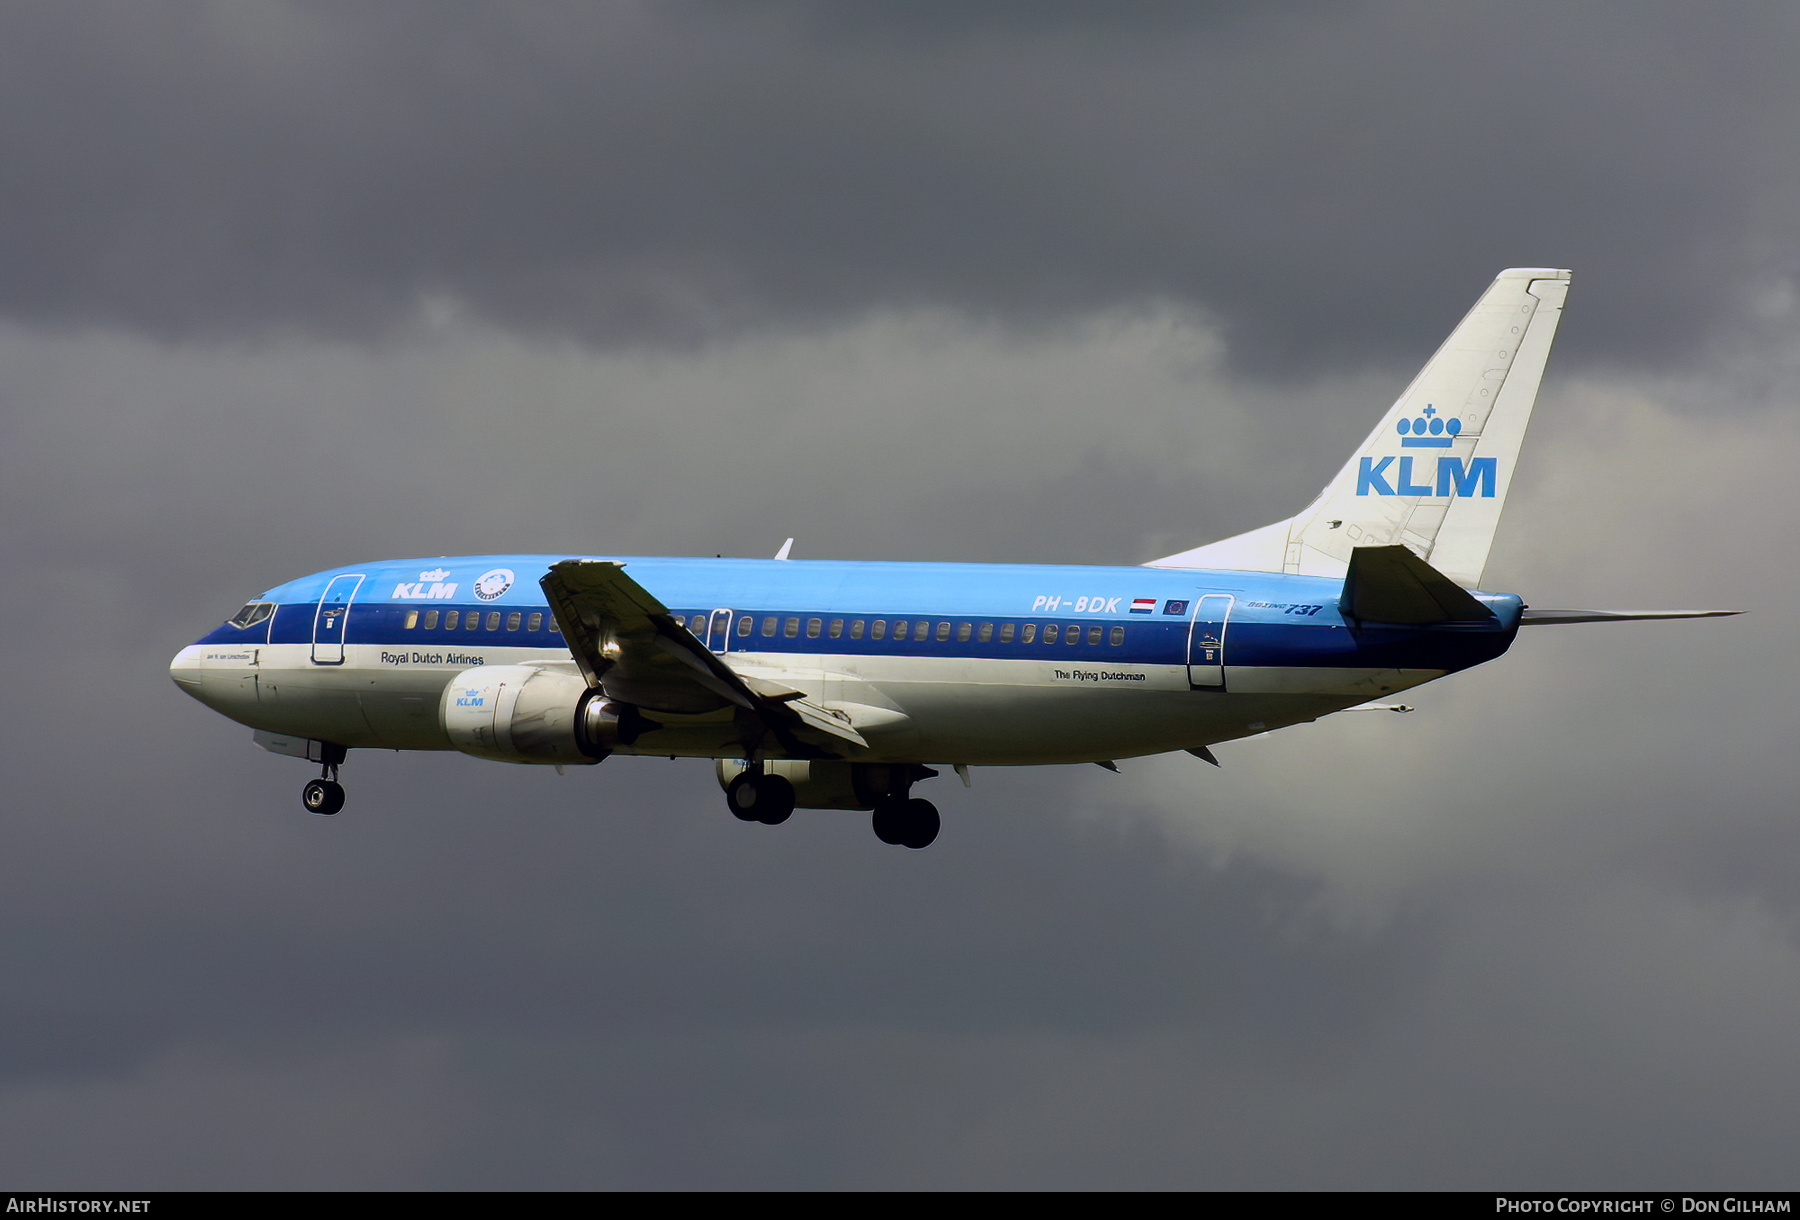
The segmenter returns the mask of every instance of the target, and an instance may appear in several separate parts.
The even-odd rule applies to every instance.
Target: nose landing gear
[[[345,801],[345,790],[337,781],[338,769],[348,753],[346,747],[329,742],[320,744],[321,775],[307,783],[303,788],[302,803],[309,812],[322,815],[333,815],[340,811]]]
[[[303,789],[302,800],[307,810],[316,814],[329,815],[337,813],[343,806],[345,799],[344,788],[332,779],[318,778],[308,782]]]

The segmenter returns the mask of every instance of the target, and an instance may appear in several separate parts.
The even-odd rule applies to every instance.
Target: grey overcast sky
[[[1783,508],[1800,453],[1795,276],[1800,270],[1800,15],[1780,4],[350,4],[7,4],[0,22],[0,541],[14,599],[0,749],[0,1181],[38,1189],[265,1187],[1328,1187],[1793,1188],[1800,1135],[1800,838],[1793,705],[1796,586]],[[1413,716],[1349,715],[1222,749],[1218,772],[1184,756],[936,781],[947,828],[928,853],[883,849],[859,815],[803,810],[779,830],[732,821],[704,764],[622,759],[565,778],[458,757],[352,756],[342,816],[301,812],[302,765],[266,754],[167,681],[168,657],[267,586],[368,557],[494,551],[769,554],[790,534],[805,557],[1133,563],[1288,515],[1309,498],[1499,268],[1569,265],[1577,279],[1487,581],[1543,605],[1748,607],[1742,619],[1527,633],[1504,660],[1419,691]]]

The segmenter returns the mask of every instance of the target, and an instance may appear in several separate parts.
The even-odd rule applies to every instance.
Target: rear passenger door
[[[1188,655],[1190,689],[1225,691],[1225,643],[1229,617],[1234,601],[1233,595],[1213,594],[1198,598],[1190,625]]]

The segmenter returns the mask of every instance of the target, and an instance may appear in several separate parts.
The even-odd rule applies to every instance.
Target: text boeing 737
[[[348,747],[462,751],[491,760],[555,765],[597,763],[613,753],[714,758],[730,809],[741,819],[781,823],[795,806],[870,810],[882,841],[923,848],[938,835],[938,811],[909,790],[941,766],[1079,764],[1183,750],[1213,762],[1208,747],[1364,704],[1502,655],[1523,624],[1704,616],[1724,611],[1530,611],[1516,595],[1478,589],[1571,277],[1565,269],[1504,270],[1336,477],[1304,512],[1253,532],[1134,567],[825,562],[774,560],[495,555],[382,562],[326,571],[273,588],[175,658],[170,673],[185,692],[252,729],[262,747],[322,765],[303,793],[308,810],[334,814],[344,801],[335,775]]]

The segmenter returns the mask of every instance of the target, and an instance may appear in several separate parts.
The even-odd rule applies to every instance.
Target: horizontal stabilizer
[[[1576,609],[1562,610],[1540,610],[1527,608],[1521,615],[1521,626],[1624,621],[1683,619],[1732,616],[1745,612],[1734,610],[1668,610],[1612,611]]]
[[[1453,622],[1494,622],[1494,614],[1465,590],[1402,545],[1356,547],[1351,554],[1339,607],[1345,618],[1372,622],[1417,625]]]

